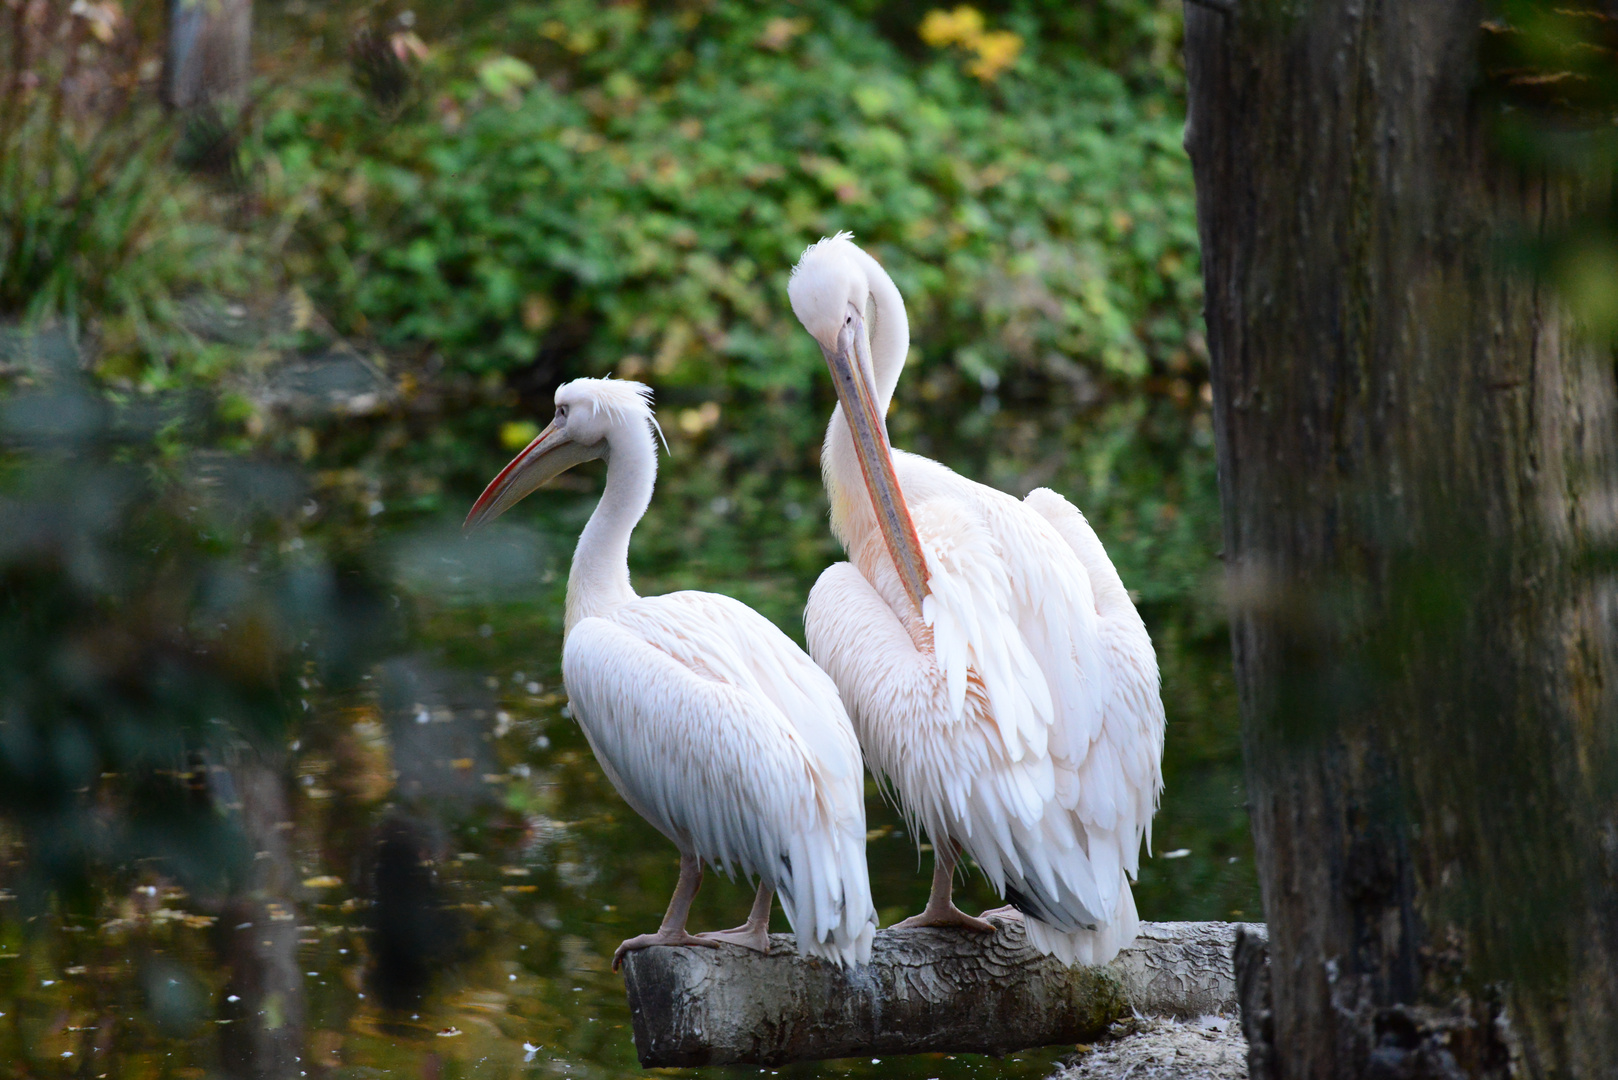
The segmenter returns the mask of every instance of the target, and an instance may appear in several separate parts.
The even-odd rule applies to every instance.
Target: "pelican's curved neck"
[[[617,427],[608,436],[607,475],[603,494],[576,544],[568,582],[565,619],[565,635],[583,618],[605,615],[638,597],[631,587],[628,565],[628,545],[633,530],[649,505],[656,474],[656,445],[649,426],[637,418]]]
[[[864,265],[873,309],[868,320],[872,366],[873,389],[880,412],[885,416],[907,357],[909,346],[908,320],[902,296],[893,281],[879,263],[863,250],[855,249],[857,256]]]

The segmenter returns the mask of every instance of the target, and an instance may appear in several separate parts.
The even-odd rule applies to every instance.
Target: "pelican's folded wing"
[[[830,681],[777,628],[735,600],[704,593],[678,593],[634,601],[605,618],[581,620],[565,641],[563,667],[574,711],[615,787],[652,824],[718,867],[758,874],[777,888],[803,949],[850,963],[867,959],[875,920],[864,859],[864,818],[858,748]]]

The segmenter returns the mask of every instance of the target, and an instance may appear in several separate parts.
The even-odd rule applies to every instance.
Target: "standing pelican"
[[[778,893],[802,952],[851,965],[868,961],[876,922],[866,867],[862,761],[853,729],[830,679],[773,624],[731,597],[691,591],[641,598],[631,588],[627,557],[630,534],[649,504],[655,477],[657,448],[647,386],[613,379],[577,379],[556,390],[554,420],[490,483],[467,516],[467,529],[489,522],[545,482],[582,461],[607,460],[606,487],[576,546],[567,588],[562,672],[572,709],[608,779],[629,804],[675,844],[681,854],[678,884],[659,931],[624,940],[613,957],[615,970],[626,952],[655,945],[717,945],[721,940],[767,953],[771,895]],[[703,862],[760,879],[748,922],[732,930],[691,936],[685,929],[689,906],[700,884]]]
[[[910,345],[903,299],[882,267],[843,233],[808,248],[788,284],[793,311],[824,351],[840,401],[831,419],[822,460],[834,529],[851,559],[823,572],[808,601],[806,627],[810,652],[838,685],[871,768],[895,790],[908,820],[924,829],[936,852],[932,891],[925,911],[899,925],[961,925],[986,932],[990,924],[960,912],[950,899],[955,862],[964,848],[1010,905],[999,913],[1024,917],[1032,945],[1066,963],[1104,963],[1134,939],[1139,922],[1130,887],[1160,792],[1164,718],[1156,659],[1147,631],[1095,533],[1078,509],[1050,489],[1035,489],[1024,501],[964,478],[937,462],[889,448],[884,419]]]

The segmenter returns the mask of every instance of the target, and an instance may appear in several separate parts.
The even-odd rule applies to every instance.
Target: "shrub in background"
[[[93,330],[103,368],[151,388],[214,373],[216,360],[179,329],[173,302],[188,291],[245,293],[263,285],[247,254],[246,234],[223,228],[217,197],[172,164],[176,131],[158,103],[157,84],[161,66],[161,4],[35,0],[0,6],[5,43],[0,49],[0,321],[33,325],[62,322],[72,337]]]
[[[1103,68],[1032,38],[1011,62],[1001,47],[994,66],[950,36],[912,60],[840,3],[800,3],[789,16],[733,1],[685,9],[561,1],[510,6],[499,21],[501,50],[483,49],[478,33],[438,48],[421,77],[438,88],[415,113],[386,121],[346,80],[332,79],[292,94],[265,124],[264,147],[283,202],[306,206],[298,271],[345,327],[436,350],[449,365],[473,372],[535,371],[546,384],[565,374],[611,371],[708,391],[805,390],[822,362],[784,303],[785,274],[808,241],[846,227],[881,257],[905,291],[923,361],[945,360],[984,386],[1017,369],[1038,373],[1079,360],[1104,377],[1131,381],[1184,359],[1198,295],[1193,201],[1175,106],[1167,91],[1137,92]]]

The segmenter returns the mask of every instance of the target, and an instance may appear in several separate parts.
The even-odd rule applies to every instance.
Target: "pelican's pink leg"
[[[995,929],[989,922],[962,912],[952,903],[953,874],[957,858],[948,848],[935,845],[935,863],[931,892],[924,912],[897,923],[896,927],[934,927],[957,926],[979,932],[991,932]]]
[[[741,926],[729,930],[708,932],[699,935],[702,939],[735,944],[768,955],[769,951],[769,921],[773,900],[773,889],[761,880],[747,921]]]
[[[624,941],[615,952],[612,965],[614,971],[618,970],[627,952],[658,945],[693,945],[716,948],[717,943],[687,933],[685,928],[691,903],[699,889],[701,878],[701,863],[696,856],[682,854],[677,887],[658,931],[652,934],[643,934]]]

